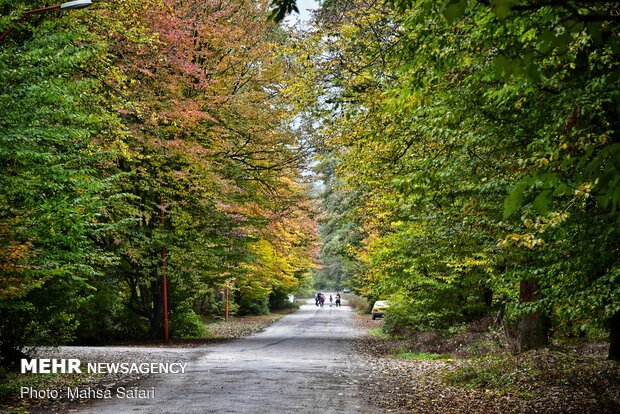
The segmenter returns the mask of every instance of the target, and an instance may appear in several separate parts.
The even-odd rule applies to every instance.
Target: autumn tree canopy
[[[291,116],[280,92],[288,77],[288,61],[278,48],[288,40],[280,27],[266,23],[268,4],[259,2],[241,2],[149,0],[99,2],[87,10],[33,16],[19,24],[0,46],[0,98],[3,114],[0,123],[1,191],[0,238],[0,342],[3,357],[14,358],[27,344],[62,343],[76,336],[91,341],[162,335],[162,271],[167,270],[171,331],[173,336],[200,336],[205,333],[199,318],[223,315],[218,293],[226,282],[233,288],[234,310],[240,313],[265,313],[307,282],[314,252],[313,206],[301,171],[307,159],[307,149],[290,122]],[[0,29],[7,29],[26,9],[45,6],[41,1],[25,4],[0,1]]]

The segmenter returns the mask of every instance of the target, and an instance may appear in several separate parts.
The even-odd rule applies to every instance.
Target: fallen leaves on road
[[[296,309],[293,309],[286,312],[272,313],[268,315],[252,316],[247,316],[239,318],[230,318],[229,321],[220,321],[209,324],[207,324],[207,328],[210,330],[214,338],[227,340],[230,339],[234,339],[253,334],[261,331],[281,318],[287,313],[288,313]]]

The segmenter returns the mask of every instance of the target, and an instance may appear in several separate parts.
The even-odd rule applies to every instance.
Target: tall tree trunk
[[[609,322],[610,342],[608,355],[608,359],[618,361],[620,361],[620,312],[616,312],[610,319]]]
[[[539,348],[548,344],[548,337],[549,325],[548,320],[544,315],[539,312],[535,312],[527,314],[519,321],[516,342],[516,352],[521,353],[533,349]],[[520,281],[520,303],[532,302],[538,298],[539,288],[538,281],[530,279]]]
[[[539,312],[535,312],[525,315],[519,322],[517,344],[517,352],[520,353],[533,349],[542,347],[548,344],[548,321],[546,317]]]
[[[160,339],[164,337],[163,328],[164,317],[163,310],[162,284],[160,280],[156,278],[150,285],[152,301],[151,316],[149,319],[150,325],[150,336],[154,339]]]

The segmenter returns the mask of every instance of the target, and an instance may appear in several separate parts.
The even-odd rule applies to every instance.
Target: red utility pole
[[[226,282],[225,291],[225,321],[228,321],[229,317],[229,291],[228,282]]]
[[[166,248],[165,239],[162,239],[162,247],[161,251],[162,261],[162,279],[163,301],[164,325],[164,338],[167,342],[169,339],[169,332],[168,309],[167,284],[166,265]],[[160,222],[163,235],[164,223],[164,201],[163,196],[160,196]]]

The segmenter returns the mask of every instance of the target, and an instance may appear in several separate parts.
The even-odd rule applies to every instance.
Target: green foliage
[[[350,196],[342,192],[341,184],[335,176],[334,166],[336,160],[332,157],[326,156],[326,160],[315,168],[320,176],[325,187],[320,196],[323,212],[323,216],[319,223],[319,235],[322,241],[320,252],[321,267],[313,271],[314,288],[319,289],[341,290],[344,285],[349,285],[359,263],[351,252],[350,247],[359,245],[361,238],[359,230],[359,221],[349,213],[355,208],[356,200],[354,196]]]
[[[207,329],[199,316],[186,306],[177,306],[174,312],[171,312],[170,317],[170,328],[171,336],[178,338],[206,338],[210,336],[209,330]]]
[[[272,10],[270,14],[268,19],[273,21],[277,23],[281,22],[286,16],[294,12],[299,13],[299,10],[296,4],[296,0],[272,0],[271,4]]]
[[[111,342],[148,337],[149,332],[148,319],[131,312],[119,297],[119,292],[123,292],[123,287],[116,278],[108,277],[102,277],[95,281],[96,293],[89,295],[79,309],[79,324],[76,334],[75,342],[82,344],[103,344]]]
[[[269,309],[274,310],[283,309],[288,308],[293,306],[289,299],[289,295],[287,292],[279,290],[274,290],[269,297]]]
[[[326,194],[321,203],[326,218],[322,230],[324,269],[351,264],[347,274],[369,299],[391,297],[393,305],[385,321],[387,331],[396,332],[441,328],[487,315],[517,316],[540,311],[565,332],[588,326],[605,326],[617,311],[619,298],[616,291],[618,202],[619,78],[617,17],[602,2],[576,8],[569,5],[502,1],[492,2],[410,0],[393,2],[393,8],[376,5],[357,7],[330,2],[318,15],[315,36],[306,36],[300,50],[314,49],[321,58],[303,68],[308,87],[300,101],[300,110],[315,117],[312,131],[325,171]],[[315,106],[311,106],[306,97],[315,97]]]
[[[260,297],[256,298],[252,297],[243,297],[238,301],[239,309],[237,312],[239,316],[254,315],[266,315],[270,313],[269,304],[269,297]]]
[[[0,346],[3,354],[15,358],[24,347],[38,344],[55,345],[66,342],[71,338],[78,322],[73,314],[92,288],[92,282],[109,256],[97,248],[92,239],[101,228],[96,219],[98,213],[108,205],[101,196],[103,189],[115,178],[102,168],[111,156],[95,145],[95,137],[109,132],[112,127],[111,115],[103,109],[95,77],[84,73],[84,69],[98,66],[102,62],[98,44],[87,43],[88,32],[69,17],[42,22],[38,27],[20,26],[0,45],[0,105],[3,115],[0,125],[0,162],[3,166],[0,176],[0,246],[0,307],[1,319]]]

